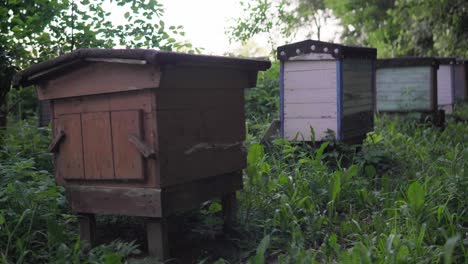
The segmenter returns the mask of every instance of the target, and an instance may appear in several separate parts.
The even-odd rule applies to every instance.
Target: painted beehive
[[[456,62],[455,58],[436,58],[439,64],[439,68],[437,72],[437,92],[438,108],[443,110],[447,113],[452,113],[455,100],[455,62]]]
[[[281,124],[280,128],[282,136],[289,140],[322,141],[333,134],[336,140],[348,142],[359,142],[368,132],[373,130],[373,120],[375,85],[375,76],[374,63],[376,58],[377,50],[373,48],[353,47],[318,41],[307,40],[300,42],[278,47],[277,56],[281,62],[280,75],[280,93],[281,107],[280,120]]]
[[[53,140],[49,149],[56,153],[56,182],[66,188],[71,209],[80,215],[81,234],[83,239],[93,242],[94,214],[115,214],[148,217],[148,240],[150,253],[164,259],[168,252],[165,217],[176,211],[192,208],[202,202],[215,197],[222,197],[227,221],[236,190],[242,187],[242,170],[247,163],[243,143],[245,136],[244,99],[243,88],[256,86],[257,71],[269,68],[271,62],[234,58],[197,55],[151,50],[121,50],[81,49],[31,67],[18,75],[15,81],[17,85],[36,85],[39,100],[50,100],[53,123]]]
[[[455,101],[464,101],[468,100],[468,59],[458,59],[456,62],[454,69],[455,91],[454,93]]]
[[[378,112],[437,112],[437,75],[438,63],[435,58],[394,58],[392,59],[379,59],[377,62],[377,100],[376,104]]]

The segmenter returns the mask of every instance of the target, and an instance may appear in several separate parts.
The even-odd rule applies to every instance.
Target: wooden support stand
[[[147,233],[148,248],[148,252],[150,256],[156,258],[161,261],[166,260],[169,256],[169,247],[167,231],[167,224],[165,218],[148,218],[146,223]]]
[[[95,245],[96,231],[96,222],[94,214],[78,214],[80,236],[81,241],[86,241],[91,248]]]
[[[236,193],[234,192],[223,196],[221,200],[223,213],[224,223],[224,232],[228,232],[232,230],[236,223],[237,206]]]

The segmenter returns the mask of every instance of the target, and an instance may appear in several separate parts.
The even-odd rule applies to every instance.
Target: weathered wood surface
[[[65,138],[65,133],[63,130],[59,130],[54,137],[48,148],[49,152],[57,152],[60,144]]]
[[[391,68],[383,68],[377,70],[377,111],[391,111],[432,110],[432,105],[431,101],[432,97],[431,78],[431,67],[427,66],[428,67],[413,67]]]
[[[325,136],[328,129],[337,131],[337,84],[336,61],[331,60],[325,61],[292,61],[285,62],[284,85],[284,137],[290,140],[295,139],[309,141],[311,140],[310,127],[314,128],[316,140],[321,140]]]
[[[113,155],[115,178],[120,180],[129,179],[134,179],[143,180],[145,176],[144,167],[144,160],[139,151],[127,138],[131,135],[143,139],[142,111],[132,110],[129,111],[115,111],[111,112],[112,149]]]
[[[147,236],[148,246],[148,251],[150,256],[155,258],[160,261],[166,260],[169,256],[170,251],[169,250],[168,227],[166,218],[148,218],[146,221]]]
[[[242,171],[238,171],[194,181],[184,184],[168,187],[163,189],[149,188],[117,187],[92,186],[88,185],[71,185],[66,187],[67,193],[67,197],[73,212],[78,213],[101,214],[124,215],[150,217],[165,217],[177,212],[183,211],[194,208],[203,202],[215,198],[220,198],[227,194],[233,193],[242,188]]]
[[[174,213],[192,209],[198,206],[203,202],[215,198],[219,198],[229,194],[234,193],[238,190],[242,189],[242,171],[237,171],[228,173],[180,185],[164,188],[162,192],[163,210],[164,217]]]
[[[448,107],[454,103],[454,84],[452,79],[453,75],[452,69],[453,65],[440,65],[437,74],[437,93],[438,103],[439,107]]]
[[[467,64],[456,64],[454,69],[454,73],[455,79],[454,77],[455,87],[455,100],[458,101],[462,101],[468,99],[468,83]]]
[[[212,176],[243,169],[246,165],[246,155],[242,143],[245,137],[244,94],[243,88],[248,86],[248,73],[231,70],[215,71],[215,78],[209,69],[180,69],[164,71],[160,89],[156,91],[158,109],[159,147],[159,154],[158,159],[161,166],[161,186],[165,187],[185,183]],[[217,148],[212,146],[231,146]],[[189,151],[193,149],[197,151]]]
[[[80,237],[81,241],[88,243],[87,247],[90,249],[95,246],[96,240],[96,220],[94,215],[92,214],[78,214],[79,229],[80,233]]]
[[[121,215],[152,217],[162,217],[161,190],[150,188],[140,188],[100,187],[86,185],[80,186],[66,186],[68,200],[70,204],[72,211],[76,213],[104,214]]]
[[[141,90],[143,91],[126,92],[118,94],[87,96],[76,98],[59,99],[55,100],[54,114],[57,118],[55,127],[60,126],[61,119],[68,116],[75,116],[77,125],[74,129],[75,134],[71,140],[78,146],[84,146],[82,131],[84,126],[81,125],[83,117],[89,115],[100,115],[105,119],[110,118],[110,121],[98,122],[97,126],[107,126],[105,128],[86,130],[85,136],[91,138],[101,137],[105,133],[109,134],[109,137],[94,143],[87,143],[88,148],[99,147],[101,151],[109,151],[113,154],[109,157],[114,164],[112,170],[107,177],[100,177],[98,172],[93,172],[88,170],[88,174],[84,174],[83,168],[77,168],[68,165],[62,166],[61,155],[73,155],[82,160],[86,158],[81,147],[79,152],[71,149],[60,151],[61,147],[57,156],[57,169],[57,180],[64,185],[63,177],[72,184],[94,182],[93,185],[100,186],[132,186],[139,187],[143,186],[154,187],[159,187],[159,172],[156,159],[145,160],[133,144],[128,139],[129,135],[136,135],[152,148],[157,150],[156,97],[152,90]],[[106,165],[93,160],[98,153],[91,149],[95,153],[86,157],[94,168]],[[72,176],[77,174],[80,169],[80,177]],[[100,146],[105,142],[107,146]]]
[[[372,61],[368,60],[346,59],[348,60],[343,60],[343,77],[342,120],[341,124],[342,140],[345,140],[362,136],[373,130],[373,103],[374,91],[373,82]]]
[[[83,155],[85,172],[85,178],[91,180],[115,179],[114,168],[112,134],[110,116],[110,112],[97,112],[95,113],[85,113],[81,115],[82,125]]]
[[[38,99],[43,100],[72,97],[129,91],[150,88],[155,88],[159,87],[161,75],[159,69],[149,65],[137,65],[114,63],[95,62],[97,63],[91,63],[83,67],[75,69],[39,85],[38,94]]]
[[[234,227],[236,224],[237,208],[237,204],[236,193],[234,192],[232,193],[228,193],[223,196],[221,200],[223,216],[224,223],[223,227],[225,232],[228,232],[234,229]]]
[[[83,149],[81,134],[81,116],[78,114],[61,115],[57,121],[55,127],[55,135],[59,134],[61,130],[66,134],[66,138],[60,145],[58,149],[58,153],[56,156],[56,174],[58,183],[62,183],[64,179],[84,179],[84,172]]]

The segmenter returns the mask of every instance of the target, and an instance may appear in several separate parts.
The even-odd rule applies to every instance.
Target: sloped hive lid
[[[432,57],[400,57],[398,58],[393,58],[381,59],[377,60],[377,68],[382,68],[403,67],[424,66],[436,66],[440,65],[436,58]]]
[[[456,58],[452,57],[436,57],[436,59],[440,65],[446,65],[455,64],[456,62]]]
[[[366,47],[352,46],[348,46],[326,42],[319,41],[313,40],[306,40],[304,41],[298,42],[278,47],[277,50],[277,58],[282,61],[287,60],[292,57],[313,53],[328,54],[332,56],[333,58],[338,59],[354,58],[361,59],[376,59],[377,53],[377,49],[373,48]]]
[[[32,66],[16,75],[13,82],[14,86],[25,86],[34,84],[37,79],[41,79],[54,74],[67,68],[74,67],[81,64],[96,61],[129,63],[134,64],[173,65],[188,65],[208,67],[234,68],[255,71],[262,71],[270,68],[272,62],[265,60],[228,57],[220,56],[202,55],[145,49],[79,49],[50,60]]]

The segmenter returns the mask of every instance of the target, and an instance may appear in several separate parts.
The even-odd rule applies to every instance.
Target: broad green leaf
[[[420,208],[424,205],[425,197],[425,191],[421,184],[418,182],[413,182],[410,186],[407,192],[408,200],[409,204],[415,208],[415,209],[419,209]]]

